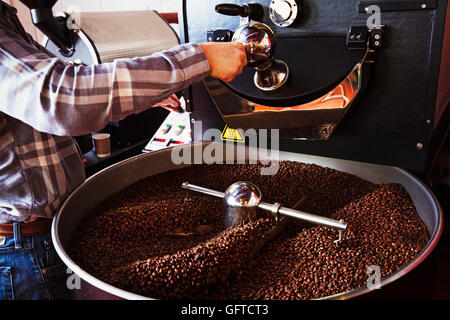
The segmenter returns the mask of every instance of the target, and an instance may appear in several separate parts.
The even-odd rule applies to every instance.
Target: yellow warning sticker
[[[243,130],[240,130],[232,129],[227,126],[226,125],[222,133],[221,138],[224,141],[231,141],[235,142],[244,143],[245,141],[244,135],[242,131]]]

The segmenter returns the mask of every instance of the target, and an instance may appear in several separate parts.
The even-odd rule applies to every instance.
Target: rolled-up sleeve
[[[186,44],[150,56],[130,59],[119,59],[111,63],[87,66],[71,66],[39,49],[13,33],[0,29],[0,111],[24,122],[41,132],[62,136],[75,136],[97,131],[105,127],[108,122],[120,120],[131,114],[138,113],[167,98],[172,94],[185,88],[192,84],[205,78],[210,73],[210,67],[205,55],[197,44]]]

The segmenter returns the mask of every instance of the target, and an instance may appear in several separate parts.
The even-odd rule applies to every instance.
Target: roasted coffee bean
[[[221,165],[199,165],[149,177],[121,191],[97,207],[84,219],[71,242],[69,252],[74,261],[94,276],[117,287],[146,296],[169,299],[311,299],[332,295],[365,286],[369,277],[368,266],[378,266],[383,277],[399,270],[418,255],[430,239],[427,230],[416,211],[414,205],[405,189],[399,184],[376,185],[352,175],[314,165],[281,161],[278,174],[271,176],[260,176],[261,164]],[[265,202],[279,202],[288,207],[294,206],[304,195],[306,199],[300,208],[311,213],[346,221],[348,229],[339,245],[334,243],[338,235],[336,230],[292,220],[282,232],[258,251],[254,248],[276,224],[267,212],[261,211],[258,219],[238,227],[225,230],[223,226],[223,200],[181,190],[181,183],[187,182],[222,191],[236,181],[251,181],[260,187]]]

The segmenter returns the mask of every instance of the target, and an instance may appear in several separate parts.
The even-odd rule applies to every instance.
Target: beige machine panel
[[[122,12],[85,12],[81,14],[80,21],[82,30],[89,36],[95,45],[102,62],[110,62],[115,59],[136,57],[149,55],[179,45],[179,39],[176,33],[158,13],[154,11],[124,11]]]

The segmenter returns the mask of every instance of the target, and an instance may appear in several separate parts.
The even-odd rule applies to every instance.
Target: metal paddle
[[[221,192],[214,190],[190,184],[186,182],[182,184],[182,188],[220,198],[224,199],[225,213],[225,226],[228,228],[233,227],[257,217],[256,209],[259,208],[270,212],[278,219],[280,215],[287,216],[319,225],[327,226],[339,230],[339,239],[334,242],[339,243],[342,239],[342,231],[347,230],[347,224],[342,220],[339,221],[332,219],[281,206],[281,204],[277,203],[272,204],[261,201],[262,194],[259,188],[255,185],[249,182],[241,182],[235,183],[228,187],[225,192]]]

